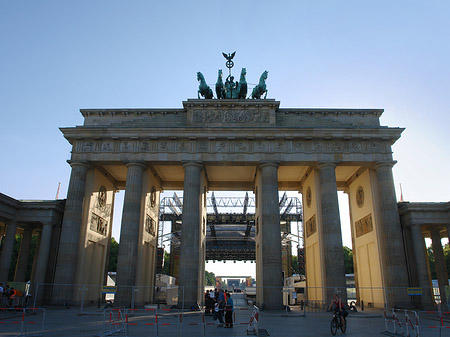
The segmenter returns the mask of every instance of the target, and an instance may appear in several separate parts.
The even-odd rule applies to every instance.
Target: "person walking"
[[[232,328],[233,326],[233,310],[234,312],[233,301],[231,295],[231,293],[227,293],[227,298],[225,306],[225,328]]]

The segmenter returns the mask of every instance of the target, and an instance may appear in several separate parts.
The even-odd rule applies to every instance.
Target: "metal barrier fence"
[[[183,287],[173,286],[168,286],[164,287],[164,293],[168,295],[161,300],[161,287],[151,286],[111,286],[99,285],[77,284],[59,284],[37,283],[33,289],[31,305],[36,306],[48,304],[63,306],[67,308],[78,307],[81,314],[91,314],[95,313],[101,315],[104,308],[113,307],[141,308],[145,305],[158,305],[162,303],[184,307],[184,302],[183,298],[184,291]],[[179,292],[181,292],[181,298],[179,302]]]
[[[15,336],[43,336],[44,325],[45,321],[45,309],[41,308],[0,308],[0,322],[1,332],[18,334]]]
[[[95,335],[101,337],[115,335],[123,335],[128,337],[147,336],[181,336],[187,334],[194,334],[200,336],[207,336],[209,328],[223,325],[222,323],[214,321],[209,321],[203,310],[197,311],[184,311],[176,309],[162,309],[158,308],[142,309],[126,309],[120,308],[114,309],[108,308],[103,311],[103,320],[102,331]],[[247,334],[257,334],[257,328],[259,316],[259,310],[255,305],[252,312],[249,308],[238,308],[232,312],[232,326],[245,325]]]

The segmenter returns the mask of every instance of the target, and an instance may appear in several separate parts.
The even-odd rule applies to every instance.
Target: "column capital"
[[[202,170],[203,168],[203,162],[199,161],[182,161],[182,166],[185,168],[191,166],[196,166],[201,168]]]
[[[338,163],[331,161],[333,162],[319,162],[317,165],[317,167],[319,170],[323,168],[330,167],[336,168],[337,164]]]
[[[374,164],[373,168],[376,170],[377,170],[384,167],[388,167],[392,168],[397,162],[398,161],[386,161],[384,162],[378,162]]]
[[[67,160],[67,164],[68,162],[72,168],[76,167],[77,166],[86,167],[84,168],[89,168],[90,164],[88,162],[84,161],[79,161]]]
[[[125,162],[125,165],[127,168],[131,166],[139,166],[145,169],[146,167],[147,169],[147,167],[145,163],[140,161],[135,161],[137,162]]]
[[[270,166],[278,168],[279,166],[279,162],[275,161],[261,161],[259,164],[259,168],[268,167]]]

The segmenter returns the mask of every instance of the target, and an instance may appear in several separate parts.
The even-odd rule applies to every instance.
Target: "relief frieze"
[[[213,111],[197,110],[193,110],[193,123],[208,124],[226,123],[249,124],[254,123],[258,124],[265,123],[269,123],[269,111],[262,111],[240,110],[221,110]]]
[[[200,140],[196,142],[196,146],[197,152],[207,152],[208,150],[208,145],[209,143],[205,140]]]
[[[226,152],[230,152],[229,149],[229,143],[225,141],[219,141],[215,143],[215,146],[216,152],[220,152],[221,153]]]
[[[144,152],[150,151],[151,147],[150,148],[150,143],[148,142],[144,141],[139,143],[139,151]]]
[[[159,152],[170,152],[170,143],[167,141],[159,141],[157,144],[158,153]]]
[[[177,144],[177,150],[180,152],[187,152],[191,151],[191,143],[186,141],[179,141]]]
[[[235,144],[235,152],[249,152],[249,142],[243,141],[236,141]]]
[[[99,152],[112,153],[119,152],[123,153],[140,152],[150,152],[175,153],[180,152],[245,153],[253,152],[258,153],[356,153],[389,153],[390,149],[390,145],[380,141],[363,140],[359,141],[347,140],[277,139],[272,139],[268,138],[262,139],[207,139],[198,138],[189,140],[177,139],[154,139],[135,141],[137,140],[80,140],[73,145],[77,152]]]
[[[81,149],[83,153],[84,152],[94,152],[95,150],[95,143],[92,141],[84,141]]]
[[[149,234],[153,236],[155,236],[156,223],[154,219],[147,214],[146,213],[145,227],[145,231]]]
[[[102,152],[113,152],[114,150],[114,144],[113,142],[105,141],[107,142],[102,142],[101,149]]]
[[[108,232],[108,221],[106,220],[94,213],[92,213],[91,216],[90,226],[90,230],[91,230],[100,234],[104,236],[106,236]]]
[[[306,232],[306,236],[309,237],[317,231],[316,216],[317,215],[313,215],[305,224]]]
[[[355,222],[355,229],[356,237],[359,237],[373,231],[373,226],[371,214],[368,215]]]
[[[270,152],[270,142],[268,141],[255,141],[254,147],[254,151],[257,152]]]
[[[119,146],[120,152],[132,152],[134,149],[134,142],[126,141],[121,141]]]

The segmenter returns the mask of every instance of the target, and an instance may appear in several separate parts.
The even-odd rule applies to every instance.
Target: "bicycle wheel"
[[[337,317],[333,317],[331,321],[331,322],[330,328],[332,335],[335,335],[337,331],[338,327],[338,322],[336,318]]]
[[[344,317],[342,317],[343,325],[342,324],[340,328],[343,334],[344,332],[345,334],[346,328],[346,318]]]

